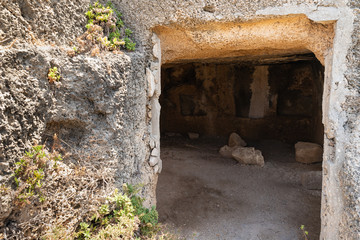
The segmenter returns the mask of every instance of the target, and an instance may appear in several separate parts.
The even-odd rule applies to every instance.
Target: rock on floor
[[[228,145],[224,145],[226,146],[221,147],[219,151],[220,155],[222,155],[224,157],[228,158],[232,158],[232,153],[234,149],[234,147],[229,147]]]
[[[264,166],[265,162],[264,163],[264,158],[260,150],[256,150],[255,148],[251,147],[245,147],[247,148],[241,147],[237,147],[237,148],[233,150],[232,155],[233,158],[239,162],[243,164],[254,165],[258,165],[262,167]]]
[[[295,149],[296,161],[307,164],[312,163],[321,162],[322,160],[323,150],[321,146],[317,144],[308,142],[299,142],[295,144]]]
[[[235,133],[231,133],[230,138],[229,136],[228,146],[230,147],[234,147],[238,146],[245,147],[247,144],[239,135]]]
[[[228,158],[232,158],[243,164],[264,166],[264,159],[261,152],[252,147],[245,147],[247,144],[239,135],[235,133],[231,133],[231,134],[228,141],[228,145],[226,145],[220,148],[219,153],[224,157]]]

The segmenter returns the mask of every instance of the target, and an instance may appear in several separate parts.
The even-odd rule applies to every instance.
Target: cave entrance
[[[331,78],[331,55],[334,23],[314,23],[305,16],[299,15],[248,23],[207,23],[190,27],[186,25],[160,26],[154,29],[154,62],[150,68],[153,74],[148,79],[149,83],[157,84],[157,88],[151,96],[152,136],[156,139],[161,134],[161,158],[163,162],[163,171],[160,175],[157,187],[157,205],[162,221],[178,228],[185,237],[199,239],[299,239],[299,226],[306,225],[312,239],[319,238],[321,225],[320,210],[325,208],[321,204],[322,163],[308,165],[295,162],[294,142],[302,141],[323,145],[324,133],[328,127],[329,85]],[[260,150],[265,160],[265,167],[243,165],[230,158],[219,155],[219,148],[227,144],[229,133],[238,133],[250,146]],[[329,145],[324,145],[324,160],[331,150]],[[324,187],[329,182],[325,178]],[[161,107],[161,115],[158,101],[158,96]],[[161,82],[161,96],[159,88]]]
[[[312,53],[305,54],[248,59],[227,61],[222,59],[208,61],[168,64],[162,66],[161,124],[163,171],[158,183],[158,208],[163,221],[182,228],[182,233],[188,237],[194,234],[201,239],[207,239],[221,229],[228,228],[222,235],[227,240],[234,236],[238,239],[252,239],[254,234],[264,237],[278,237],[286,239],[296,239],[301,224],[309,226],[312,238],[318,238],[320,230],[321,182],[321,164],[304,165],[295,161],[294,144],[299,141],[323,144],[322,103],[324,68]],[[265,160],[265,168],[239,164],[235,160],[221,156],[218,152],[219,148],[228,143],[228,136],[233,132],[238,133],[247,143],[249,147],[254,147],[262,152]],[[251,223],[251,230],[245,227]]]

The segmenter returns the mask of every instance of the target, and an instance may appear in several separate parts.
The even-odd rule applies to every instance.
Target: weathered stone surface
[[[80,0],[76,2],[72,2],[58,1],[54,2],[42,1],[37,3],[26,0],[9,1],[5,0],[0,2],[0,27],[0,45],[7,45],[11,43],[16,39],[17,44],[29,43],[32,44],[45,44],[44,43],[55,45],[70,45],[81,34],[86,23],[86,17],[84,14],[88,7],[90,2],[89,0]]]
[[[12,198],[10,192],[6,192],[2,190],[0,198],[0,226],[1,228],[4,224],[4,221],[8,218],[11,213],[13,209],[12,202],[13,199]]]
[[[149,162],[150,166],[153,167],[157,165],[159,161],[159,157],[155,156],[151,156]]]
[[[148,143],[144,139],[148,132],[145,119],[146,113],[146,97],[143,93],[146,89],[145,68],[142,54],[134,53],[130,56],[123,54],[104,53],[101,58],[79,55],[72,58],[68,57],[66,53],[57,48],[47,48],[32,46],[28,46],[24,49],[0,49],[0,132],[1,136],[0,147],[1,177],[0,185],[12,186],[11,175],[14,164],[35,143],[52,143],[52,137],[55,132],[63,143],[63,147],[72,157],[67,158],[64,162],[86,167],[106,173],[106,178],[113,179],[107,182],[109,192],[116,187],[120,189],[123,183],[145,183],[144,193],[147,197],[149,206],[154,204],[155,192],[153,186],[156,182],[153,170],[146,162],[146,157],[149,153]],[[4,220],[13,210],[13,204],[9,199],[9,195],[0,193],[0,221],[2,224]],[[48,70],[52,66],[57,66],[61,71],[61,79],[57,86],[48,82],[47,77]],[[77,211],[73,211],[74,219],[79,217]],[[13,221],[17,221],[16,217],[10,215]],[[153,179],[151,184],[148,179]]]
[[[260,150],[256,150],[255,148],[251,147],[236,147],[232,152],[232,157],[240,163],[250,165],[257,165],[263,167],[265,164],[264,159]]]
[[[156,89],[156,85],[155,82],[154,77],[150,69],[147,68],[146,71],[146,76],[148,87],[148,97],[152,97],[154,94]]]
[[[203,10],[207,12],[213,13],[217,10],[216,9],[214,5],[208,5],[204,6]]]
[[[220,154],[224,157],[228,158],[232,158],[232,153],[234,149],[233,147],[228,147],[230,146],[226,145],[222,147],[221,147],[219,151]]]
[[[245,141],[236,133],[231,133],[231,135],[229,137],[228,146],[231,147],[239,146],[244,147],[247,145]]]
[[[156,147],[156,143],[155,138],[154,140],[151,136],[150,139],[149,145],[151,149],[152,149]]]
[[[158,164],[159,168],[157,172],[156,173],[156,174],[160,174],[162,172],[163,164],[162,159],[159,158],[159,160]]]
[[[151,152],[151,156],[158,157],[160,156],[160,152],[158,148],[154,148]]]
[[[322,160],[323,154],[323,150],[321,146],[317,144],[313,143],[305,142],[299,142],[295,144],[295,153],[296,161],[303,163],[312,163],[321,162]]]
[[[301,179],[302,186],[307,189],[312,190],[321,190],[322,188],[322,171],[309,171],[311,172],[306,172],[302,174]]]

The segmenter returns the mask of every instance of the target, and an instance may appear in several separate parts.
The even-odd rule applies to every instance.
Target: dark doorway
[[[163,172],[160,176],[157,188],[158,209],[163,222],[180,229],[182,235],[190,239],[298,239],[301,233],[299,228],[302,224],[307,226],[312,239],[319,238],[320,226],[321,189],[304,185],[304,176],[311,177],[312,173],[321,171],[321,163],[308,165],[295,162],[294,143],[301,141],[323,144],[322,105],[323,79],[324,68],[316,59],[313,54],[305,54],[262,59],[240,60],[216,60],[170,64],[162,66],[161,120]],[[218,154],[219,148],[226,144],[228,136],[233,132],[238,133],[251,146],[261,150],[265,160],[265,167],[241,165],[231,159],[224,158]],[[196,138],[189,139],[189,133],[195,133]]]

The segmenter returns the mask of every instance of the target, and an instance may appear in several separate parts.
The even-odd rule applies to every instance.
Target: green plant
[[[18,190],[17,198],[21,204],[28,203],[32,200],[32,197],[36,197],[40,202],[44,202],[46,199],[41,190],[43,184],[43,180],[45,176],[45,171],[44,171],[47,167],[47,161],[53,161],[53,169],[57,168],[57,162],[62,160],[61,155],[56,153],[48,154],[44,151],[44,145],[35,145],[30,150],[25,153],[24,157],[20,159],[20,161],[16,162],[13,176]]]
[[[140,187],[127,184],[123,184],[123,193],[121,193],[116,189],[112,195],[107,199],[106,203],[101,205],[93,214],[88,223],[81,223],[78,228],[77,235],[77,239],[117,239],[121,236],[125,239],[134,239],[141,236],[141,239],[148,239],[157,236],[160,230],[160,226],[158,223],[158,214],[154,206],[150,209],[148,209],[143,206],[144,199],[137,195]],[[164,234],[160,239],[167,239]]]
[[[85,14],[88,19],[88,21],[86,25],[87,31],[83,37],[88,41],[98,44],[104,48],[108,50],[117,50],[123,48],[131,51],[135,50],[136,45],[131,38],[132,31],[127,28],[123,30],[124,24],[121,18],[122,14],[118,11],[110,1],[105,5],[100,4],[97,0],[93,5],[90,5],[88,10]]]
[[[0,186],[0,193],[5,193],[9,191],[11,189],[8,187],[4,184],[3,184],[1,185]]]
[[[135,49],[136,43],[135,43],[130,39],[127,37],[124,38],[125,43],[125,47],[127,50],[134,51]]]
[[[80,223],[76,236],[77,239],[118,239],[122,237],[126,239],[132,239],[134,233],[137,229],[137,218],[134,214],[134,209],[128,196],[122,194],[115,190],[114,194],[108,198],[106,203],[100,206],[96,212],[92,216],[89,223],[84,222]]]
[[[53,157],[54,163],[53,167],[56,169],[58,168],[58,162],[63,160],[61,154],[57,154]]]
[[[42,185],[42,180],[44,177],[44,173],[43,168],[45,163],[44,160],[45,154],[42,150],[43,146],[42,145],[38,145],[33,147],[29,152],[26,152],[25,156],[18,162],[15,163],[14,179],[17,186],[19,188],[21,183],[20,191],[17,197],[20,202],[28,202],[28,199],[35,195],[39,197],[41,196],[40,189]]]
[[[129,184],[125,184],[123,188],[124,188],[124,192],[130,197],[132,205],[133,205],[135,209],[135,214],[140,217],[139,218],[141,222],[140,227],[142,234],[147,236],[151,236],[155,234],[159,231],[158,220],[158,213],[155,208],[155,206],[154,206],[150,209],[144,207],[143,205],[144,199],[137,195],[140,190],[140,186],[134,186]]]
[[[305,230],[305,226],[303,225],[301,225],[300,229],[302,232],[302,236],[303,236],[305,240],[309,240],[308,235],[309,235],[308,231]]]
[[[75,46],[74,45],[72,49],[76,55],[76,53],[79,53],[79,51],[77,47]]]
[[[48,79],[50,83],[52,83],[56,81],[59,81],[61,77],[60,74],[60,73],[57,67],[52,67],[54,68],[50,68],[48,72]]]

